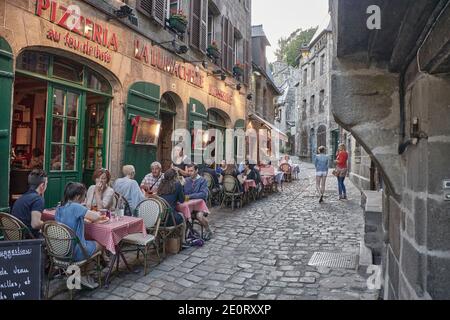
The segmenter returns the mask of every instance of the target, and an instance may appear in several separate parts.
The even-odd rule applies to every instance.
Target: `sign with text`
[[[42,265],[42,250],[43,240],[26,240],[17,242],[9,241],[0,241],[0,300],[41,300]]]
[[[49,21],[53,24],[67,30],[68,32],[63,33],[55,29],[51,29],[47,31],[47,39],[57,43],[62,43],[66,46],[83,54],[98,59],[103,62],[110,63],[112,59],[111,52],[118,52],[119,48],[117,34],[108,30],[108,25],[95,22],[93,18],[87,17],[81,14],[81,9],[76,5],[71,5],[67,6],[61,4],[56,1],[44,0],[37,0],[36,9],[36,15]]]

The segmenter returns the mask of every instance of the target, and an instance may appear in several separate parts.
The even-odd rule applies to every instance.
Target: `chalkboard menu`
[[[43,240],[25,240],[23,241],[0,241],[0,300],[41,300],[41,285],[43,269],[42,268],[42,250]]]

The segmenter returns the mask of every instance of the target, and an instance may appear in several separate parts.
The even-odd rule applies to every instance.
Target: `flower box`
[[[233,67],[233,73],[235,77],[240,77],[244,75],[244,67],[242,65],[238,64]]]
[[[219,59],[220,57],[220,53],[219,49],[215,46],[210,45],[207,49],[207,52],[209,56],[215,59]]]
[[[186,17],[179,15],[172,15],[169,19],[169,23],[170,27],[178,32],[183,34],[186,32],[187,28],[187,22]]]

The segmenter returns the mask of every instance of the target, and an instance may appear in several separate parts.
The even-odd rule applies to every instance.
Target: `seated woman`
[[[98,222],[106,218],[95,212],[89,210],[81,204],[85,201],[86,193],[86,189],[84,185],[79,183],[70,183],[65,187],[64,196],[64,200],[62,204],[56,211],[55,221],[64,224],[73,230],[80,241],[80,243],[86,250],[87,258],[79,245],[74,246],[74,262],[82,261],[92,256],[99,251],[103,250],[102,246],[95,241],[88,241],[85,239],[84,224],[85,219],[91,222]],[[94,289],[99,286],[88,277],[84,276],[81,279],[81,283],[88,288]]]
[[[260,173],[255,169],[255,165],[250,164],[248,160],[246,160],[245,165],[244,173],[243,173],[246,180],[254,180],[257,186],[257,190],[260,191],[261,189],[261,180]]]
[[[91,210],[98,211],[105,209],[107,210],[111,210],[114,200],[114,196],[115,192],[109,185],[111,178],[109,171],[105,169],[99,169],[94,172],[93,179],[95,181],[95,185],[92,186],[88,189],[86,203],[87,208]]]
[[[182,214],[181,214],[176,211],[176,207],[178,203],[184,203],[185,198],[182,185],[177,179],[177,173],[174,169],[170,169],[164,174],[164,178],[161,183],[158,189],[158,196],[162,198],[167,201],[171,208],[174,218],[168,217],[165,227],[170,227],[174,226],[174,219],[177,226],[178,225],[183,224],[182,235],[182,240],[184,243],[185,237],[185,233],[186,227],[185,220]]]

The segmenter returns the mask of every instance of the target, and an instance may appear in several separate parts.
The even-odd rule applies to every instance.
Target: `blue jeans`
[[[346,192],[346,188],[344,182],[346,177],[345,176],[343,177],[338,177],[338,182],[339,194],[340,196],[348,194]]]

